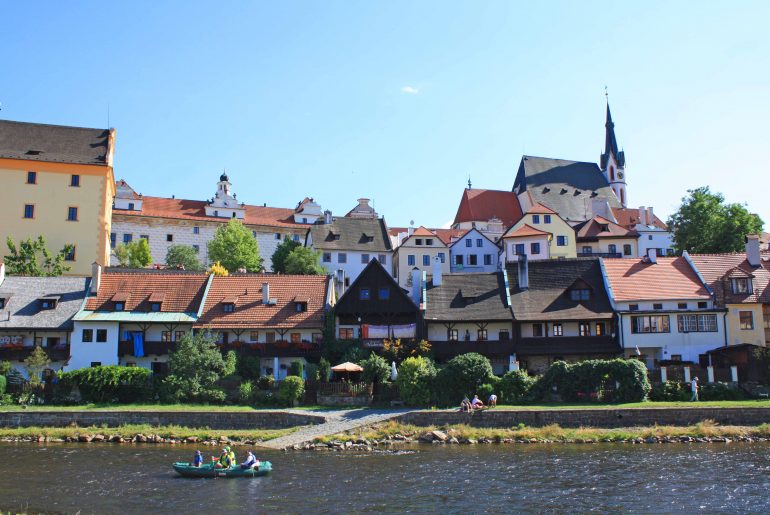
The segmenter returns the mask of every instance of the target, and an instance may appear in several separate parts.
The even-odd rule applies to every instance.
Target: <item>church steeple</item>
[[[625,158],[624,151],[618,149],[617,141],[614,128],[614,123],[612,119],[609,103],[607,101],[606,110],[605,135],[605,148],[603,153],[600,158],[600,167],[602,171],[607,179],[622,207],[626,207],[627,203],[625,168]]]

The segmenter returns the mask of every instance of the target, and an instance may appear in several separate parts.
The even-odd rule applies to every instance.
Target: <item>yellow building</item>
[[[53,254],[69,244],[74,245],[74,252],[67,256],[66,263],[71,268],[68,275],[90,275],[93,261],[106,266],[109,262],[110,245],[111,207],[115,191],[115,184],[112,164],[115,144],[115,130],[96,129],[49,125],[0,120],[0,176],[2,183],[0,194],[0,256],[7,255],[6,238],[10,237],[17,243],[21,240],[42,235]]]
[[[502,237],[504,254],[506,262],[516,262],[518,254],[526,254],[530,260],[566,258],[576,258],[576,237],[574,229],[554,211],[542,204],[535,202],[522,216]]]

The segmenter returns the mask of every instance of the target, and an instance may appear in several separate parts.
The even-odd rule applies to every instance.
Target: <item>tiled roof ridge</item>
[[[103,274],[116,275],[138,275],[142,274],[165,275],[177,275],[198,276],[209,275],[204,271],[181,270],[172,268],[168,269],[142,268],[105,267],[103,270]]]
[[[539,159],[554,161],[561,161],[573,163],[583,163],[596,165],[597,163],[590,161],[573,160],[571,159],[557,158],[541,156],[529,155],[522,155],[522,159],[528,158]]]
[[[3,119],[0,119],[0,122],[31,126],[39,126],[61,128],[80,130],[97,131],[109,131],[109,128],[99,127],[89,127],[66,125],[47,123],[42,123],[23,121]]]
[[[149,199],[156,199],[172,201],[197,202],[207,205],[211,204],[209,200],[192,199],[179,197],[168,197],[148,195],[140,195],[145,201]],[[292,213],[296,212],[294,208],[290,208],[274,206],[252,204],[244,203],[240,203],[243,207],[248,208],[271,209],[276,209],[289,211]],[[133,210],[119,210],[120,212],[131,211]],[[137,209],[132,211],[138,211]]]

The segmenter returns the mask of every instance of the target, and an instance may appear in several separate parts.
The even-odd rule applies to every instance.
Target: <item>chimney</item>
[[[360,198],[358,199],[357,199],[359,207],[366,208],[368,208],[370,199],[366,198]]]
[[[757,234],[750,234],[745,237],[746,249],[746,258],[750,266],[755,267],[759,267],[761,263],[760,256],[760,236]]]
[[[437,255],[434,259],[433,268],[433,275],[432,277],[434,286],[440,286],[442,283],[442,264],[440,259]]]
[[[92,265],[92,280],[90,288],[90,294],[97,294],[100,286],[102,271],[102,266],[95,261]]]
[[[409,237],[413,235],[414,229],[413,225],[410,225],[407,230],[407,237]]]
[[[646,217],[647,221],[647,225],[651,226],[654,225],[654,220],[653,207],[647,207],[647,215]]]
[[[412,283],[411,290],[411,296],[415,304],[419,305],[420,301],[421,287],[421,271],[416,267],[414,267],[411,272]]]
[[[640,206],[639,209],[639,219],[638,223],[642,225],[647,225],[647,214],[645,206]]]
[[[262,283],[262,301],[263,305],[269,305],[270,295],[269,283],[265,282],[266,283]]]
[[[0,284],[1,286],[3,282],[5,277],[5,264],[2,262],[0,262]]]
[[[657,249],[653,248],[648,248],[647,251],[647,258],[650,263],[655,264],[657,263]]]
[[[333,219],[332,218],[332,212],[329,210],[325,210],[324,213],[324,223],[327,224],[331,224]]]
[[[525,290],[529,289],[528,264],[527,254],[519,254],[518,257],[518,280],[520,289]]]

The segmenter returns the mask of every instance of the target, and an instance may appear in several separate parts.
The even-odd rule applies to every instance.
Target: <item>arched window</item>
[[[615,181],[615,170],[613,166],[610,166],[610,181]]]

